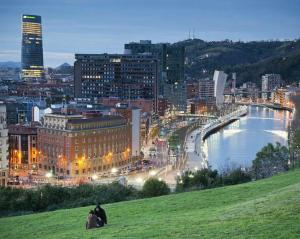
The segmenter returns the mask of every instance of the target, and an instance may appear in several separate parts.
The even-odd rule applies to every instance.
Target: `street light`
[[[151,170],[149,173],[150,176],[155,176],[157,172],[155,170]]]
[[[117,173],[118,171],[118,169],[116,168],[112,168],[111,171],[111,173]]]
[[[50,178],[52,178],[53,174],[52,175],[52,171],[50,171],[45,174],[45,175],[47,179],[48,183],[50,183]]]
[[[95,173],[93,176],[92,174],[92,179],[95,180],[99,179],[98,178],[98,177]]]
[[[53,175],[51,171],[49,173],[48,171],[45,175],[48,179],[52,177]]]
[[[139,178],[136,178],[136,182],[140,184],[142,184],[143,183],[143,179],[141,177],[137,177]]]

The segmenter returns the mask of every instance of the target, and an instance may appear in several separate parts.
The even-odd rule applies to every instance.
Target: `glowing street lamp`
[[[98,178],[98,177],[95,173],[93,176],[92,174],[92,179],[95,180],[99,179]]]
[[[116,168],[112,168],[111,171],[111,173],[117,173],[118,171],[118,169]]]
[[[149,173],[150,176],[155,176],[157,172],[155,170],[151,170]]]
[[[137,177],[139,178],[136,178],[136,182],[140,184],[142,184],[143,183],[143,179],[141,177]]]
[[[53,176],[52,172],[48,172],[44,175],[49,179]]]

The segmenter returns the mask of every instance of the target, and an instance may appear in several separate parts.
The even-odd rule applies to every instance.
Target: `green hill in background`
[[[277,73],[282,75],[282,79],[288,83],[300,80],[300,40],[290,41],[264,41],[242,42],[233,42],[229,40],[224,41],[208,42],[198,39],[195,39],[178,42],[177,44],[185,46],[186,52],[186,74],[195,78],[201,78],[211,76],[214,70],[225,70],[227,73],[236,72],[239,85],[244,82],[251,81],[260,84],[262,74],[271,73]]]
[[[110,204],[102,206],[106,209],[110,225],[99,229],[85,230],[85,222],[88,211],[94,206],[73,209],[6,218],[0,218],[0,232],[1,238],[46,238],[69,238],[149,238],[273,238],[300,238],[300,171],[296,170],[267,179],[249,183],[207,190],[190,192],[154,198]]]

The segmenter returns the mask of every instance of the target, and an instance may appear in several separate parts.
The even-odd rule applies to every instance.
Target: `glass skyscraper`
[[[22,64],[22,79],[29,80],[40,80],[44,78],[43,54],[42,38],[42,34],[41,17],[34,15],[23,15],[22,18],[22,60],[21,58]]]

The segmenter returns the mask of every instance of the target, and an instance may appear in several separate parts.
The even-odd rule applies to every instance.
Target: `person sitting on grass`
[[[92,209],[89,213],[88,218],[87,216],[86,229],[91,229],[100,227],[99,223],[98,225],[98,220],[96,215],[95,214],[93,210]]]
[[[104,224],[107,224],[107,218],[105,210],[100,206],[100,203],[98,203],[94,211],[95,214],[98,220],[98,224],[101,226],[104,226]]]

